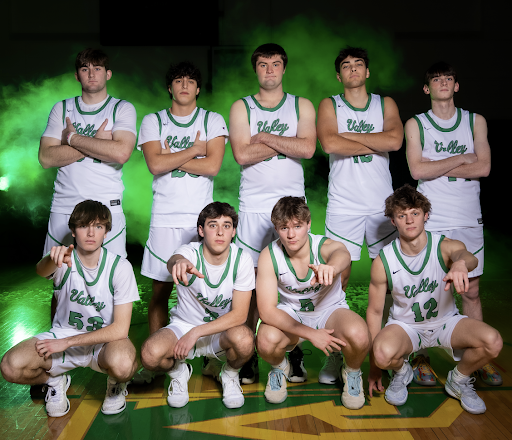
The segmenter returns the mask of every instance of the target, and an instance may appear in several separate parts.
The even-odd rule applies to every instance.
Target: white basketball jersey
[[[59,270],[66,270],[58,286],[54,284],[54,295],[57,300],[56,313],[53,320],[52,328],[72,329],[79,333],[86,333],[110,325],[113,321],[114,302],[119,303],[133,302],[139,299],[136,283],[132,283],[133,287],[132,291],[124,291],[119,293],[123,298],[114,297],[115,289],[113,282],[114,274],[119,265],[121,257],[110,252],[103,248],[100,256],[99,265],[95,279],[89,279],[88,275],[82,265],[75,251],[72,252],[72,268],[63,265]],[[130,266],[131,274],[127,273],[126,275],[135,278]]]
[[[385,269],[388,281],[388,287],[392,294],[393,303],[388,317],[422,329],[433,329],[443,324],[446,319],[459,313],[455,303],[452,289],[444,291],[446,283],[443,279],[448,271],[443,259],[441,251],[441,243],[445,236],[431,233],[427,231],[427,245],[425,250],[412,259],[409,266],[405,263],[398,238],[383,248],[379,253]]]
[[[297,312],[317,312],[326,310],[338,303],[345,300],[345,294],[342,289],[341,276],[340,273],[335,277],[332,284],[328,286],[321,285],[317,283],[313,286],[309,283],[314,276],[314,272],[310,269],[304,279],[299,279],[284,247],[277,244],[278,239],[269,244],[269,249],[274,269],[278,282],[278,291],[280,296],[279,303],[288,305]],[[325,264],[320,251],[323,244],[327,238],[320,235],[309,234],[310,258],[310,264]]]
[[[70,214],[78,203],[87,199],[98,201],[108,207],[112,213],[122,212],[122,201],[124,186],[122,180],[122,165],[114,162],[106,162],[90,157],[86,157],[68,165],[58,168],[57,174],[54,185],[54,192],[51,209],[52,212]],[[108,122],[104,130],[111,131],[115,121],[117,109],[122,100],[108,96],[104,104],[96,111],[86,112],[81,110],[78,97],[63,100],[63,129],[67,126],[65,117],[69,117],[77,133],[83,136],[93,137],[103,122],[108,118]]]
[[[418,190],[428,198],[432,206],[429,219],[425,226],[431,231],[473,227],[477,227],[483,224],[480,206],[480,184],[479,179],[467,179],[442,176],[434,179],[418,181]],[[459,154],[474,153],[473,131],[475,114],[458,108],[452,120],[444,121],[436,117],[431,110],[427,113],[421,114],[415,116],[420,132],[420,138],[423,151],[422,156],[434,161],[448,158]]]
[[[239,210],[244,212],[265,213],[270,213],[277,201],[284,196],[294,196],[301,197],[305,195],[304,188],[304,175],[301,160],[297,158],[291,158],[281,154],[255,164],[241,166],[241,177],[239,197]],[[288,137],[296,137],[299,115],[299,97],[285,93],[280,103],[275,108],[263,108],[253,95],[242,98],[247,111],[252,136],[263,131],[271,134]]]
[[[194,275],[187,274],[188,280],[188,287],[181,282],[176,286],[178,303],[171,311],[171,324],[174,317],[191,324],[200,325],[214,320],[230,311],[231,307],[233,292],[242,255],[243,250],[234,244],[230,243],[230,251],[219,280],[215,283],[209,279],[206,263],[203,254],[203,243],[192,242],[188,246],[193,247],[196,255],[196,263],[195,265],[199,272],[203,274],[205,278],[199,278]]]
[[[179,217],[192,214],[196,217],[205,206],[213,201],[213,177],[191,174],[177,169],[172,171],[157,175],[153,179],[153,197],[152,214],[168,214],[172,220],[173,224],[181,224]],[[199,130],[201,134],[200,140],[206,140],[208,136],[207,124],[211,112],[197,107],[188,123],[179,123],[167,109],[159,111],[156,115],[158,119],[160,131],[160,141],[163,146],[166,139],[172,154],[181,151],[192,146]]]
[[[389,156],[386,152],[357,156],[343,156],[336,154],[329,154],[330,171],[329,177],[327,213],[335,215],[339,214],[356,215],[368,215],[383,212],[385,199],[393,192],[391,175],[389,169]],[[378,133],[383,131],[384,100],[381,96],[374,94],[368,94],[368,101],[365,108],[355,108],[341,95],[336,95],[331,98],[336,114],[339,133],[349,132],[360,133]]]

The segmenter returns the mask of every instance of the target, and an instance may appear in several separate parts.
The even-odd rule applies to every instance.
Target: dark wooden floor
[[[39,388],[9,384],[0,378],[0,439],[145,439],[166,438],[195,439],[245,438],[252,439],[330,439],[512,439],[512,332],[510,283],[512,276],[502,279],[482,279],[481,295],[483,300],[485,320],[500,330],[505,342],[504,349],[494,364],[505,379],[502,387],[487,387],[478,378],[476,388],[488,407],[485,415],[470,415],[461,409],[459,402],[445,395],[443,386],[447,373],[455,363],[441,350],[430,350],[430,356],[439,380],[438,385],[430,388],[411,385],[407,404],[397,408],[386,403],[382,394],[369,400],[360,411],[345,410],[340,401],[340,385],[326,386],[316,382],[323,355],[308,343],[303,346],[312,352],[304,357],[309,376],[305,384],[288,384],[289,398],[281,405],[272,405],[265,402],[263,393],[269,368],[261,359],[258,383],[244,387],[245,405],[237,410],[228,410],[221,404],[221,386],[209,377],[200,376],[200,359],[192,361],[194,372],[189,383],[190,403],[182,409],[171,409],[166,405],[167,376],[158,377],[149,387],[129,386],[128,409],[118,416],[105,416],[99,411],[104,397],[106,377],[87,369],[78,369],[72,372],[72,382],[68,394],[71,404],[71,411],[62,418],[48,418],[44,408],[44,395]],[[34,275],[32,266],[19,266],[0,273],[0,355],[16,343],[49,328],[49,305],[51,294],[51,283]],[[138,282],[142,300],[135,306],[130,333],[131,340],[139,347],[148,334],[146,319],[150,288],[149,281],[139,275]],[[347,293],[353,309],[363,314],[366,300],[367,285],[353,283]],[[367,388],[368,361],[363,364],[364,381]]]

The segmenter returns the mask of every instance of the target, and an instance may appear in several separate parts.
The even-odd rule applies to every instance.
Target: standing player
[[[132,376],[137,366],[135,348],[128,338],[133,302],[140,299],[132,267],[128,261],[101,246],[111,228],[111,213],[107,207],[96,201],[86,200],[76,206],[69,219],[69,226],[76,245],[52,247],[51,252],[37,264],[36,270],[39,275],[53,279],[56,310],[51,329],[24,341],[9,350],[2,359],[1,370],[4,379],[10,382],[22,384],[47,384],[46,409],[49,417],[59,417],[67,414],[71,405],[66,395],[71,379],[67,372],[77,367],[89,367],[98,372],[108,374],[106,395],[101,411],[105,414],[117,414],[125,409],[126,383]]]
[[[171,108],[144,116],[140,131],[139,144],[143,151],[149,169],[153,176],[153,203],[149,237],[145,247],[141,274],[153,279],[153,293],[148,312],[150,335],[166,325],[168,321],[168,302],[173,287],[172,278],[167,268],[167,262],[175,250],[183,244],[198,240],[196,227],[197,217],[203,208],[213,201],[213,177],[218,173],[222,163],[228,132],[224,119],[220,114],[208,111],[197,107],[196,103],[201,87],[201,73],[192,63],[182,62],[170,66],[166,76],[166,83],[172,102]],[[151,380],[152,375],[143,370],[134,378],[135,384]]]
[[[344,93],[323,99],[319,106],[317,127],[319,139],[323,149],[329,156],[330,167],[325,236],[343,241],[350,253],[352,262],[360,260],[361,250],[365,239],[370,258],[374,260],[381,248],[396,236],[395,230],[383,214],[385,198],[392,192],[392,181],[389,169],[389,152],[400,150],[403,138],[403,127],[396,104],[392,98],[367,93],[366,81],[370,74],[368,54],[365,49],[349,47],[342,49],[334,62],[338,81],[343,84]],[[319,382],[324,383],[334,383],[338,375],[342,359],[337,356],[329,356],[319,375]],[[346,290],[351,270],[351,263],[342,274],[343,289]]]
[[[228,203],[214,202],[202,209],[197,220],[197,232],[203,242],[193,242],[179,247],[168,262],[168,268],[177,287],[178,303],[171,311],[170,323],[149,337],[143,344],[141,356],[143,365],[149,370],[167,372],[170,377],[167,402],[172,407],[182,407],[189,401],[188,382],[192,373],[192,366],[184,361],[199,356],[211,358],[205,373],[216,376],[223,386],[223,402],[227,408],[240,408],[245,401],[239,383],[239,369],[251,356],[254,351],[254,337],[252,331],[245,325],[254,284],[254,272],[250,255],[231,242],[235,236],[238,217],[234,209]],[[224,362],[220,369],[219,361]]]
[[[425,94],[430,95],[432,109],[426,113],[415,116],[406,123],[407,157],[412,177],[418,180],[418,189],[432,202],[432,214],[426,228],[429,230],[463,242],[469,251],[478,257],[479,265],[469,273],[469,291],[462,296],[463,312],[471,318],[482,321],[483,317],[479,293],[479,279],[483,272],[484,260],[484,247],[483,224],[480,206],[480,187],[479,178],[487,176],[490,171],[490,149],[487,137],[487,124],[482,116],[454,107],[454,93],[459,90],[457,75],[452,66],[442,61],[431,66],[426,72],[423,89]],[[415,382],[426,385],[435,385],[434,374],[426,358],[426,352],[422,352],[414,361]],[[488,364],[478,371],[485,383],[491,385],[501,385],[502,378],[492,365]]]
[[[448,375],[445,388],[448,394],[460,400],[463,408],[473,414],[485,413],[485,404],[475,391],[473,385],[475,378],[469,377],[475,370],[496,357],[501,350],[503,342],[498,331],[483,322],[460,315],[455,304],[452,286],[461,294],[467,294],[469,285],[468,272],[477,267],[478,259],[467,251],[463,243],[424,230],[431,208],[429,200],[409,185],[404,185],[386,199],[386,215],[398,229],[399,237],[380,251],[380,256],[374,260],[372,267],[367,320],[373,340],[373,346],[370,358],[369,392],[371,398],[373,390],[383,391],[381,380],[381,369],[392,369],[395,373],[385,393],[386,401],[393,405],[403,405],[408,398],[407,385],[413,380],[413,371],[407,359],[412,352],[429,347],[443,347],[460,363]],[[381,330],[383,309],[387,289],[392,290],[393,303],[386,326]]]
[[[241,167],[241,179],[239,196],[240,222],[237,234],[237,243],[251,254],[256,271],[260,253],[276,236],[270,217],[272,209],[278,200],[284,196],[304,196],[304,178],[301,159],[311,159],[316,149],[315,111],[311,101],[284,92],[282,82],[288,59],[283,47],[270,43],[258,47],[252,55],[251,62],[259,83],[259,93],[238,100],[233,104],[230,113],[230,140],[235,160]],[[290,379],[297,382],[306,381],[306,372],[302,366],[302,353],[298,347],[292,354],[293,369]],[[248,324],[255,331],[258,319],[255,296],[253,295]],[[241,374],[243,383],[254,383],[256,373],[250,368],[244,368]],[[257,358],[254,356],[249,367],[257,365]]]
[[[350,409],[360,409],[364,404],[365,400],[360,367],[370,347],[368,327],[362,318],[350,310],[342,290],[341,273],[350,263],[350,254],[342,243],[320,236],[309,234],[311,215],[303,197],[283,197],[274,207],[271,218],[279,238],[263,250],[259,259],[257,285],[258,308],[262,321],[257,334],[257,347],[259,355],[272,366],[265,391],[265,399],[271,403],[282,403],[287,397],[286,377],[290,374],[290,365],[284,354],[305,338],[330,357],[341,349],[345,355],[345,362],[340,372],[344,383],[341,399],[344,406]]]
[[[122,180],[122,166],[129,159],[136,141],[136,112],[132,104],[108,95],[106,85],[112,76],[107,55],[103,51],[95,49],[85,49],[77,55],[75,63],[75,77],[82,87],[82,95],[61,101],[54,105],[49,117],[47,126],[41,138],[39,152],[39,161],[44,168],[58,167],[54,190],[47,235],[43,255],[47,254],[53,246],[70,245],[73,241],[68,226],[70,214],[77,203],[85,199],[97,200],[109,207],[112,212],[112,231],[104,245],[110,251],[126,259],[126,223],[122,208],[122,201],[124,186]]]

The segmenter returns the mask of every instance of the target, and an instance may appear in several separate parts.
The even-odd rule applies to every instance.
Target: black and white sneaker
[[[307,381],[307,372],[304,366],[303,360],[304,354],[300,347],[296,346],[288,355],[289,360],[290,364],[290,373],[288,379],[289,382],[296,383],[301,383]]]
[[[256,353],[254,353],[250,360],[243,365],[239,373],[240,383],[243,384],[251,384],[255,382],[256,375],[259,371],[258,364],[258,357]]]

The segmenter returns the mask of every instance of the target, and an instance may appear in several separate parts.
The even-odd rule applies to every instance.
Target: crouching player
[[[197,229],[201,241],[183,245],[176,250],[170,259],[167,266],[177,288],[178,305],[170,311],[170,324],[153,334],[143,343],[141,357],[143,366],[150,371],[165,371],[170,377],[167,402],[172,407],[183,407],[189,401],[188,382],[192,373],[192,366],[184,360],[201,356],[210,358],[209,362],[203,369],[203,373],[216,376],[223,388],[223,402],[227,408],[240,408],[245,402],[239,382],[239,370],[251,357],[254,351],[254,333],[244,324],[247,318],[252,291],[255,286],[253,262],[249,254],[231,242],[236,234],[238,217],[234,209],[228,203],[214,202],[205,207],[198,216]]]
[[[477,258],[468,251],[462,242],[429,232],[424,229],[431,207],[427,198],[409,185],[404,185],[386,199],[385,214],[398,229],[399,237],[380,251],[380,255],[372,264],[367,321],[373,340],[373,347],[370,358],[369,392],[383,391],[381,380],[381,369],[394,369],[393,377],[385,393],[385,400],[392,405],[404,405],[408,396],[407,386],[413,378],[413,371],[407,359],[410,354],[423,348],[436,347],[445,348],[459,364],[448,375],[444,388],[448,394],[460,400],[463,408],[474,415],[486,412],[485,404],[475,391],[473,385],[475,378],[469,377],[473,372],[499,355],[503,343],[499,332],[485,323],[459,314],[453,295],[453,286],[460,295],[468,292],[469,283],[468,275],[478,264]],[[386,325],[381,331],[381,322],[387,288],[392,292],[393,302]]]
[[[284,354],[292,350],[299,341],[308,340],[327,355],[342,351],[345,356],[345,362],[341,369],[341,375],[344,385],[341,400],[344,406],[351,409],[359,409],[365,404],[365,398],[360,367],[368,351],[370,342],[368,329],[363,319],[349,309],[342,287],[340,274],[350,265],[350,255],[343,243],[308,233],[311,225],[311,215],[303,197],[282,197],[272,210],[271,220],[279,237],[263,250],[259,258],[256,292],[258,308],[262,322],[257,333],[257,347],[259,355],[272,366],[265,392],[265,399],[271,403],[282,403],[287,397],[286,379],[290,375],[290,365]]]
[[[101,409],[104,414],[117,414],[125,409],[126,383],[132,376],[137,366],[135,348],[127,337],[130,325],[133,301],[140,300],[132,267],[128,261],[102,247],[103,242],[112,225],[111,213],[107,207],[96,201],[86,200],[76,205],[69,219],[69,226],[76,245],[54,247],[35,267],[38,274],[53,280],[56,307],[51,330],[24,341],[9,350],[2,359],[1,370],[3,377],[10,382],[22,384],[47,384],[46,409],[49,416],[58,417],[65,415],[70,410],[70,403],[66,395],[71,379],[67,372],[78,367],[88,367],[108,375],[106,396]]]

